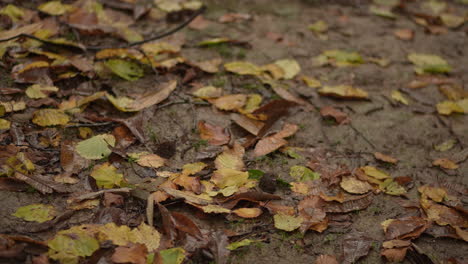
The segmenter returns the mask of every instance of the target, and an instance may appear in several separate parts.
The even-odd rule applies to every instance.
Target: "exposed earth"
[[[148,223],[148,206],[154,207],[154,225],[164,239],[171,239],[160,208],[146,201],[157,191],[164,193],[159,185],[169,179],[156,174],[167,171],[180,173],[186,163],[205,162],[207,166],[190,177],[208,181],[218,167],[213,161],[223,152],[241,145],[246,148],[241,171],[259,170],[265,173],[250,190],[279,196],[278,204],[292,207],[299,216],[298,203],[311,197],[319,197],[321,190],[328,190],[318,199],[337,204],[341,192],[351,201],[370,199],[368,204],[348,210],[326,211],[326,217],[318,225],[327,225],[323,230],[289,231],[276,227],[273,216],[284,212],[267,206],[268,201],[242,200],[230,209],[224,200],[245,190],[243,185],[236,194],[216,196],[217,204],[232,210],[245,207],[261,209],[262,214],[254,218],[241,217],[233,213],[209,214],[170,193],[160,202],[168,211],[181,213],[198,226],[209,246],[200,246],[188,234],[171,244],[185,249],[185,263],[333,263],[317,262],[320,255],[334,256],[339,263],[388,263],[382,254],[384,242],[394,239],[410,241],[404,263],[468,263],[468,215],[466,207],[468,200],[468,121],[466,105],[463,112],[444,114],[435,106],[446,100],[461,102],[468,97],[468,5],[462,1],[438,1],[447,4],[442,11],[425,9],[426,1],[402,1],[399,6],[388,7],[394,17],[378,15],[370,9],[373,1],[255,0],[205,1],[206,11],[188,26],[161,40],[182,45],[180,51],[168,53],[187,60],[172,67],[143,65],[144,75],[132,81],[124,80],[109,71],[92,75],[81,73],[73,77],[52,81],[60,92],[48,94],[49,100],[28,97],[23,91],[35,82],[21,82],[11,74],[14,65],[32,60],[35,55],[21,56],[15,51],[5,54],[0,75],[2,88],[20,88],[21,92],[9,94],[4,89],[0,95],[1,102],[26,101],[26,108],[18,111],[8,111],[1,118],[11,122],[11,128],[0,130],[0,179],[11,178],[16,168],[6,161],[23,153],[36,167],[32,175],[52,184],[52,191],[41,191],[27,181],[15,181],[15,187],[7,188],[7,180],[0,182],[0,233],[10,236],[24,236],[47,243],[58,231],[85,224],[103,225],[111,222],[135,228],[142,222]],[[159,103],[134,111],[120,111],[104,96],[82,107],[82,112],[68,113],[70,120],[67,124],[43,126],[31,121],[37,109],[54,108],[74,96],[86,97],[100,91],[119,96],[137,97],[163,87],[177,79],[177,87]],[[265,111],[271,124],[264,134],[253,135],[234,121],[232,114],[249,116],[233,108],[225,110],[216,106],[215,100],[193,95],[196,90],[206,86],[221,88],[223,94],[260,95],[263,101],[258,107],[279,99],[283,103]],[[116,137],[117,144],[105,159],[71,159],[74,183],[65,183],[53,179],[65,172],[63,159],[67,148],[95,135],[111,133]],[[47,246],[2,236],[0,240],[0,263],[56,263],[46,258]],[[282,59],[295,60],[301,69],[291,78],[273,78],[273,85],[260,76],[225,70],[224,64],[235,61],[266,65]],[[141,16],[131,28],[144,35],[176,26],[195,13],[187,10],[170,15],[153,13]],[[102,194],[91,197],[100,201],[90,208],[70,209],[67,199],[104,189],[128,187],[133,191],[116,191],[124,201],[108,206]],[[418,74],[408,56],[412,53],[438,55],[452,68],[448,71]],[[56,217],[40,224],[13,216],[19,207],[31,204],[46,204],[56,207]],[[255,155],[255,142],[279,133],[287,124],[297,125],[297,131],[285,138],[287,144],[264,155]],[[102,187],[89,174],[104,161],[113,165],[123,174],[126,184]],[[402,192],[395,195],[374,181],[364,181],[358,169],[367,166],[386,172]],[[316,57],[328,50],[357,52],[363,62],[347,61],[350,65],[340,66],[337,58],[319,64]],[[78,258],[80,263],[110,263],[115,248],[120,245],[100,241],[100,249],[90,256]],[[389,219],[410,219],[424,220],[424,227],[396,227],[401,234],[393,236],[384,231],[381,223]],[[367,98],[358,98],[354,95],[334,96],[320,92],[321,87],[350,85],[368,92]],[[164,166],[142,166],[126,154],[149,151],[165,159]],[[82,36],[78,40],[86,46],[113,46],[120,42],[114,37],[106,35]],[[215,145],[210,137],[201,138],[200,120],[226,130],[216,132],[229,140]],[[292,166],[305,166],[321,177],[312,181],[300,181],[291,174]],[[340,187],[347,176],[373,187],[365,192],[354,192]],[[221,59],[219,71],[208,73],[192,62]],[[257,242],[230,251],[229,257],[223,256],[226,244],[251,238]],[[465,23],[455,26],[446,23],[438,17],[442,12],[463,17]],[[352,261],[348,251],[360,252],[360,246],[345,244],[356,237],[363,237],[365,252]],[[421,185],[438,188],[447,195],[438,202],[432,193],[421,191]],[[431,204],[436,204],[450,211],[446,221],[443,215],[448,211],[435,211],[424,205],[423,196],[428,195]],[[10,2],[18,6],[35,9],[42,1]],[[199,46],[200,41],[223,37],[230,40]],[[291,190],[291,181],[308,188],[305,192]],[[243,14],[227,22],[219,22],[228,13]],[[315,80],[316,88],[304,81],[303,75]],[[81,33],[62,29],[60,34],[68,36]],[[283,94],[272,87],[277,84],[284,85]],[[321,20],[326,27],[308,28]],[[84,56],[91,59],[96,52],[87,50]],[[333,112],[329,117],[322,111],[332,106]],[[19,245],[26,245],[24,249],[9,255]],[[435,161],[443,158],[451,162],[440,165]],[[185,185],[175,186],[177,190],[189,191]],[[383,3],[400,1],[374,1],[387,8]],[[90,129],[89,135],[82,135],[85,127]],[[131,17],[131,11],[118,9]],[[204,184],[197,194],[206,192]],[[382,161],[392,157],[399,161]],[[295,102],[287,107],[285,100]],[[118,135],[116,128],[125,131]],[[380,159],[376,152],[385,154]]]

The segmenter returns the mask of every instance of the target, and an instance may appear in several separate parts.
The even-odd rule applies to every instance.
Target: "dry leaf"
[[[200,133],[200,138],[204,140],[207,140],[209,144],[214,145],[222,145],[227,144],[230,140],[230,134],[227,130],[227,129],[214,125],[207,123],[204,121],[199,121],[198,124],[198,129]]]
[[[453,170],[458,168],[459,166],[454,162],[448,159],[442,158],[434,160],[432,164],[435,166],[438,166],[442,168],[447,169]]]
[[[398,160],[392,157],[379,152],[375,152],[374,155],[374,157],[378,160],[393,164],[399,163],[398,162]]]
[[[228,111],[232,110],[236,110],[242,108],[245,104],[247,99],[247,95],[241,94],[233,94],[231,95],[226,95],[213,100],[213,104],[219,109]]]
[[[369,94],[365,91],[361,89],[353,87],[349,85],[339,85],[337,86],[323,86],[325,87],[319,89],[318,92],[322,95],[336,97],[346,99],[367,99]]]
[[[245,218],[255,218],[261,215],[262,214],[262,210],[259,208],[241,208],[237,209],[232,211],[232,212],[240,217]]]

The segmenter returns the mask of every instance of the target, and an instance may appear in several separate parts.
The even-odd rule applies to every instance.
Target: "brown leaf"
[[[316,259],[315,264],[339,264],[336,258],[336,257],[329,255],[321,255]]]
[[[459,166],[454,162],[448,159],[444,158],[442,158],[434,160],[432,164],[435,166],[438,166],[442,168],[447,169],[453,170],[458,168]]]
[[[394,35],[398,38],[404,40],[412,40],[414,35],[414,34],[413,30],[409,29],[399,29],[394,31]]]
[[[249,20],[253,17],[251,15],[243,13],[227,13],[218,18],[218,22],[222,23],[226,23],[237,22],[243,20]]]
[[[135,138],[132,134],[132,132],[125,126],[120,125],[120,126],[115,127],[112,133],[114,136],[116,140],[116,148],[120,149],[124,149],[128,147],[134,143],[136,139]]]
[[[171,212],[171,214],[174,220],[175,228],[196,238],[201,239],[202,235],[201,231],[194,221],[193,221],[188,217],[183,214],[176,212]]]
[[[143,109],[157,104],[163,101],[176,89],[177,85],[177,81],[174,80],[164,84],[161,88],[156,91],[150,93],[143,96],[138,99],[137,99],[130,105],[127,107],[133,111],[139,111]]]
[[[365,232],[354,232],[344,236],[343,245],[343,256],[344,258],[342,262],[344,264],[354,263],[359,259],[364,256],[368,254],[372,244],[373,240],[366,236]]]
[[[275,195],[264,192],[258,191],[247,191],[249,192],[245,192],[233,195],[226,199],[221,201],[221,205],[227,209],[231,209],[235,207],[240,201],[248,201],[257,202],[269,200],[279,200],[282,198],[279,196]]]
[[[345,213],[358,210],[362,210],[366,208],[372,203],[373,197],[372,193],[362,195],[358,196],[354,196],[352,197],[356,200],[351,200],[343,202],[344,203],[334,202],[329,202],[325,205],[324,209],[326,212],[337,213]]]
[[[284,138],[291,136],[296,133],[299,128],[297,125],[293,124],[286,123],[283,127],[281,131],[271,136],[261,139],[256,145],[254,149],[254,157],[258,157],[261,156],[266,155],[278,149],[287,144],[287,142]]]
[[[218,109],[227,111],[240,109],[241,108],[245,105],[247,98],[248,97],[244,94],[233,94],[229,95],[226,95],[210,101],[218,108]]]
[[[209,26],[211,22],[210,21],[205,19],[204,17],[200,15],[201,16],[196,17],[188,26],[189,28],[197,30],[202,30]]]
[[[136,244],[129,247],[120,246],[116,248],[114,253],[111,258],[111,260],[115,263],[125,263],[142,264],[146,264],[146,256],[148,253],[147,247],[141,244]]]
[[[321,116],[325,118],[330,117],[331,117],[339,124],[347,124],[351,121],[347,114],[331,106],[328,106],[321,108],[320,111]]]
[[[398,160],[392,157],[379,152],[375,152],[374,155],[374,157],[378,160],[383,161],[389,163],[395,164],[399,161]]]
[[[243,128],[247,131],[256,136],[257,136],[260,131],[264,125],[264,123],[263,122],[252,119],[240,114],[232,113],[230,116],[231,120],[232,120],[238,125]]]
[[[119,207],[124,204],[124,199],[122,195],[114,194],[110,192],[105,192],[104,194],[103,201],[103,205],[106,207]]]
[[[219,126],[213,125],[204,121],[199,121],[198,124],[198,131],[199,129],[201,139],[206,140],[207,140],[209,144],[214,145],[222,145],[227,144],[230,140],[230,135],[227,129],[223,128]]]
[[[396,219],[390,219],[383,222],[382,225],[384,229],[386,239],[414,239],[418,237],[425,231],[428,226],[428,222],[423,218],[411,216],[413,217],[408,217]]]
[[[0,177],[0,190],[4,191],[17,192],[22,192],[28,190],[28,185],[24,183],[24,182],[14,178],[10,178]]]
[[[387,260],[388,261],[394,263],[403,261],[406,255],[408,248],[409,247],[404,247],[402,248],[392,248],[384,249],[381,251],[381,255],[385,257]]]

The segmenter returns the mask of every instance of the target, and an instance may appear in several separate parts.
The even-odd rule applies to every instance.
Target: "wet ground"
[[[435,54],[445,58],[454,69],[449,76],[462,86],[468,84],[468,25],[440,34],[431,34],[407,15],[398,13],[396,20],[369,14],[367,1],[335,1],[259,0],[253,1],[221,0],[208,2],[204,18],[213,22],[226,12],[249,13],[254,19],[226,24],[212,22],[203,30],[185,29],[178,34],[186,34],[186,47],[182,51],[182,56],[195,60],[220,58],[225,62],[236,60],[248,61],[261,65],[280,59],[296,59],[301,66],[301,75],[313,77],[328,85],[349,84],[369,91],[370,99],[366,101],[340,100],[320,96],[315,90],[298,81],[290,82],[290,89],[317,108],[333,106],[345,112],[352,121],[346,126],[323,120],[318,111],[306,111],[295,107],[284,120],[299,125],[300,129],[289,141],[289,146],[315,149],[326,153],[327,163],[335,166],[344,165],[353,168],[368,165],[381,167],[393,176],[410,176],[415,186],[408,191],[409,200],[418,201],[417,187],[426,184],[446,184],[463,187],[468,184],[467,150],[468,146],[468,119],[467,115],[439,116],[435,110],[435,104],[446,99],[434,84],[418,89],[406,88],[416,78],[412,65],[405,57],[412,52]],[[356,263],[384,263],[380,251],[384,235],[380,223],[385,220],[415,214],[400,205],[401,197],[379,194],[367,209],[348,214],[353,225],[345,228],[330,228],[321,233],[310,231],[303,235],[298,232],[286,232],[273,229],[270,216],[252,220],[212,218],[198,220],[201,226],[209,224],[217,228],[247,228],[243,238],[262,238],[262,242],[234,251],[230,258],[230,263],[312,263],[321,254],[341,256],[344,235],[353,231],[362,231],[374,240],[370,254]],[[200,119],[229,129],[239,138],[246,134],[221,112],[208,105],[181,104],[169,105],[156,111],[144,109],[143,120],[144,136],[151,148],[163,153],[161,142],[175,147],[175,153],[167,167],[182,167],[185,163],[198,161],[197,154],[208,147],[199,139],[195,126]],[[3,207],[0,211],[0,232],[28,234],[28,227],[11,215],[18,206],[42,202],[64,207],[63,196],[32,193],[14,193],[1,191],[0,198]],[[459,239],[437,238],[424,234],[413,242],[435,261],[442,263],[451,258],[467,261],[468,244]],[[196,81],[205,84],[215,85],[233,93],[258,93],[269,99],[276,97],[273,91],[254,78],[218,73]],[[386,68],[370,62],[354,67],[313,66],[313,58],[330,49],[356,51],[364,57],[384,58],[391,62]],[[304,162],[279,153],[274,153],[259,159],[248,158],[247,169],[259,169],[271,176],[290,181],[289,168]],[[221,45],[209,48],[200,48],[194,44],[212,37],[225,37],[250,43],[251,47]],[[92,221],[97,209],[77,212],[68,220],[54,226],[55,231],[69,225]],[[133,168],[128,164],[121,167],[130,183],[141,183],[142,176],[151,176],[151,170]],[[133,197],[134,202],[127,204],[125,210],[127,217],[137,218],[144,214],[145,203]],[[321,39],[306,27],[320,19],[328,24],[327,39]],[[432,161],[444,157],[459,161],[457,170],[444,170],[431,165]],[[407,106],[393,103],[390,96],[391,90],[403,89],[411,103]],[[399,162],[394,165],[384,164],[374,159],[373,152],[382,152],[397,158]],[[171,76],[150,76],[133,83],[131,87],[145,87],[155,81],[163,81]],[[396,29],[412,29],[415,37],[411,40],[400,40],[393,34]],[[457,140],[456,146],[445,152],[436,151],[433,147],[450,139]],[[129,85],[114,79],[107,83],[117,93],[130,89]],[[168,102],[179,101],[189,97],[184,86],[169,98]],[[461,14],[467,14],[468,7],[453,1],[446,1]],[[32,234],[33,238],[47,239],[53,232],[48,230]],[[292,192],[285,188],[278,188],[276,192],[287,197]],[[192,208],[174,207],[188,214],[197,215]],[[86,183],[79,183],[75,188],[86,187]],[[188,263],[199,263],[195,260]]]

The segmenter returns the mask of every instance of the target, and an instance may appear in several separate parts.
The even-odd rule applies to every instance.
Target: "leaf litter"
[[[49,259],[64,263],[99,261],[119,263],[181,263],[202,258],[204,262],[227,263],[229,255],[254,246],[273,243],[266,231],[286,233],[292,243],[305,243],[291,236],[334,235],[339,228],[345,228],[340,251],[333,256],[320,252],[314,263],[355,263],[377,248],[374,243],[381,242],[381,256],[392,262],[400,262],[422,252],[416,244],[423,233],[467,242],[468,225],[463,207],[466,194],[464,187],[442,186],[401,174],[398,169],[410,165],[411,159],[387,147],[373,145],[367,137],[367,129],[360,125],[362,117],[388,110],[386,105],[362,112],[359,106],[376,103],[380,92],[354,75],[366,67],[392,67],[400,62],[389,60],[388,54],[378,54],[354,47],[338,48],[332,45],[307,56],[308,62],[293,54],[256,61],[242,53],[258,52],[255,41],[203,33],[220,23],[227,27],[255,25],[258,15],[227,12],[213,21],[213,16],[197,16],[205,9],[200,1],[173,1],[157,0],[147,5],[132,1],[86,1],[71,2],[49,1],[33,7],[18,2],[1,8],[2,24],[0,52],[5,55],[3,67],[11,73],[8,87],[1,88],[0,117],[1,190],[18,191],[57,198],[19,206],[10,214],[17,221],[27,221],[27,235],[43,240],[2,234],[8,244],[0,249],[0,259],[8,254],[16,259],[32,258],[34,263],[47,263]],[[424,101],[405,89],[395,87],[383,96],[399,111],[409,111],[421,104],[432,107],[434,115],[456,121],[468,112],[466,91],[453,79],[460,79],[459,65],[447,54],[431,54],[417,48],[398,60],[411,62],[417,75],[409,89],[421,89],[436,84],[440,96],[431,101]],[[368,13],[392,20],[409,19],[428,34],[439,35],[462,29],[466,20],[448,2],[432,1],[422,4],[424,13],[411,11],[415,3],[377,0],[368,8]],[[346,229],[353,225],[354,214],[380,210],[373,205],[378,199],[412,199],[415,184],[418,189],[417,212],[397,214],[382,221],[380,235]],[[465,159],[451,155],[463,145],[452,122],[444,122],[450,134],[431,145],[438,153],[426,167],[447,173],[463,173]],[[325,44],[335,39],[337,33],[351,39],[353,35],[342,22],[354,19],[339,12],[339,18],[314,21],[304,28]],[[180,31],[164,40],[150,39],[139,22],[163,23],[171,24],[171,20],[188,21],[189,28],[201,34],[193,40]],[[372,145],[372,152],[343,149],[328,139],[329,128],[344,130],[349,128]],[[399,41],[412,42],[421,30],[400,28],[390,31]],[[254,223],[248,232],[206,224],[207,218],[230,224]],[[219,57],[192,58],[189,49],[219,52]],[[39,256],[17,245],[19,241],[42,246]],[[284,36],[275,36],[276,44],[296,48],[304,44],[280,40]],[[172,126],[163,125],[157,133],[150,123],[165,124],[161,114],[172,120]],[[77,211],[88,215],[87,221],[67,221]],[[351,73],[348,78],[335,78],[329,69]],[[340,155],[351,161],[345,165],[335,161]],[[174,143],[171,151],[165,141],[168,134]],[[64,26],[73,28],[73,36],[64,34]],[[47,230],[47,236],[36,236],[34,230]],[[321,130],[322,135],[310,132],[310,125]],[[68,195],[65,208],[59,200]],[[198,117],[201,108],[210,113]],[[125,43],[100,46],[95,43]],[[197,158],[192,154],[207,153]],[[323,136],[323,141],[312,140]]]

